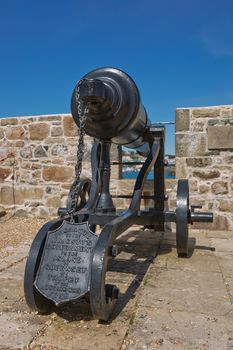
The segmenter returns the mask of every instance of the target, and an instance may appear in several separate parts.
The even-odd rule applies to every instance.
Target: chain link
[[[71,207],[69,212],[71,214],[75,211],[77,198],[77,194],[79,190],[79,186],[82,169],[82,164],[85,148],[84,140],[85,132],[85,125],[87,117],[88,111],[89,113],[88,104],[83,105],[85,104],[81,101],[79,94],[80,86],[83,81],[84,80],[80,80],[76,89],[75,94],[75,100],[76,100],[79,119],[79,137],[77,149],[77,162],[75,166],[75,180],[72,186],[71,201]]]
[[[75,167],[75,171],[76,179],[78,182],[80,179],[81,174],[82,170],[82,162],[85,149],[84,141],[85,131],[85,125],[87,117],[88,111],[88,105],[84,105],[82,101],[80,99],[79,92],[80,86],[83,80],[81,80],[78,85],[76,90],[75,99],[77,103],[77,106],[79,118],[79,138],[77,150],[77,163]]]

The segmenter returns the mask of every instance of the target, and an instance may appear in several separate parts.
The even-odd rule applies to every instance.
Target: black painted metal
[[[159,139],[160,145],[160,150],[158,158],[154,166],[154,207],[156,211],[162,212],[164,211],[165,191],[164,167],[164,150],[165,134],[165,130],[164,126],[158,126],[154,127],[153,125],[153,129],[151,127],[151,131],[153,130],[153,134]],[[154,228],[155,229],[159,231],[164,231],[164,217],[162,216],[159,221],[158,219]]]
[[[110,141],[103,140],[101,143],[101,149],[99,166],[100,184],[100,192],[97,203],[96,210],[101,212],[110,212],[115,211],[115,207],[113,203],[112,198],[110,194],[109,186],[111,170],[110,167],[110,149],[111,145]]]
[[[177,191],[177,197],[176,220],[176,236],[177,252],[179,257],[187,257],[188,255],[188,225],[190,221],[189,197],[189,191],[188,180],[182,179],[183,180],[178,180]]]
[[[48,300],[35,289],[34,283],[39,266],[43,252],[45,241],[49,230],[57,227],[62,224],[62,220],[56,220],[50,221],[43,225],[42,227],[38,232],[30,248],[27,260],[25,269],[24,284],[24,290],[25,298],[27,303],[30,308],[41,313],[47,313],[51,309],[52,303]]]
[[[97,69],[85,75],[81,80],[81,84],[79,84],[79,93],[80,97],[85,103],[89,103],[89,111],[86,123],[85,130],[87,134],[95,138],[102,139],[110,139],[113,143],[125,145],[130,148],[141,148],[140,151],[148,153],[149,150],[148,145],[145,141],[143,136],[146,130],[150,125],[146,112],[140,101],[140,95],[137,87],[133,80],[124,72],[118,69],[106,67]],[[78,83],[74,90],[71,101],[71,110],[75,122],[79,125],[79,117],[76,99]]]
[[[47,235],[45,245],[43,250],[43,254],[34,284],[36,288],[45,298],[50,300],[56,304],[57,306],[65,302],[75,300],[86,294],[89,290],[90,284],[90,270],[93,252],[98,237],[95,233],[91,231],[87,223],[71,223],[65,220],[64,220],[61,226],[54,230],[50,230]]]
[[[189,193],[187,180],[178,180],[177,207],[175,211],[168,211],[165,193],[164,174],[164,126],[157,124],[151,126],[144,109],[141,104],[138,90],[132,79],[125,73],[113,68],[102,68],[87,74],[79,85],[80,89],[79,94],[84,104],[88,103],[89,111],[86,121],[86,133],[95,137],[91,154],[92,179],[79,180],[75,179],[71,188],[66,208],[59,208],[61,219],[49,222],[41,228],[32,244],[26,266],[24,283],[25,287],[25,297],[28,304],[32,309],[42,312],[48,312],[51,306],[74,300],[84,295],[89,295],[89,300],[92,311],[94,317],[103,320],[108,320],[116,303],[119,292],[117,286],[106,284],[105,280],[109,259],[117,255],[115,244],[116,237],[135,224],[152,229],[163,231],[165,222],[176,222],[177,253],[179,257],[188,257],[188,225],[194,221],[209,222],[213,221],[213,215],[209,213],[199,212],[193,207],[189,208]],[[128,210],[115,210],[109,188],[110,178],[110,150],[111,142],[122,144],[135,149],[145,156],[145,160],[137,177],[132,195],[124,194],[114,198],[132,198]],[[152,193],[148,195],[143,195],[144,184],[149,171],[154,168],[154,187]],[[79,117],[77,108],[76,87],[72,97],[72,113],[75,121],[79,126]],[[154,206],[145,210],[140,210],[141,198],[154,200]],[[77,193],[75,211],[71,213],[73,193]],[[96,224],[102,229],[98,237],[94,232]],[[117,163],[123,163],[120,158]]]

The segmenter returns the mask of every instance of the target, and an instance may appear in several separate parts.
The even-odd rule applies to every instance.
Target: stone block
[[[214,217],[214,221],[212,225],[211,223],[211,229],[216,230],[224,230],[224,231],[229,229],[229,223],[227,217],[219,214],[215,214]]]
[[[228,192],[228,186],[227,182],[221,181],[217,181],[215,182],[211,185],[211,189],[212,193],[216,194],[214,195],[223,194],[227,194]]]
[[[205,122],[199,120],[195,120],[194,122],[193,120],[191,127],[191,131],[197,132],[201,132],[205,131],[206,127],[206,123],[203,123]]]
[[[30,125],[29,126],[30,139],[32,140],[43,140],[47,137],[49,136],[50,125],[46,123],[34,123]]]
[[[205,170],[193,171],[193,176],[196,177],[202,178],[205,179],[209,179],[216,178],[220,176],[220,172],[219,170],[215,170],[209,169],[211,170]]]
[[[61,136],[63,135],[63,131],[62,127],[58,126],[54,126],[56,127],[52,127],[51,132],[51,136],[54,137]]]
[[[176,174],[176,178],[179,179],[187,178],[188,176],[187,167],[185,162],[185,158],[176,158],[176,166],[175,164],[176,172],[175,170]]]
[[[194,167],[205,167],[212,164],[212,159],[210,158],[196,157],[194,158],[187,158],[186,161],[187,166]]]
[[[221,200],[219,204],[219,210],[233,213],[233,201],[231,200]]]
[[[2,126],[13,125],[17,125],[18,123],[18,119],[16,118],[2,118],[0,121]]]
[[[189,191],[192,192],[199,190],[198,189],[198,182],[196,180],[190,179],[189,180]]]
[[[176,157],[188,157],[205,155],[207,144],[207,138],[205,133],[190,133],[192,134],[187,133],[183,133],[181,134],[176,134]]]
[[[68,116],[63,119],[63,123],[64,135],[67,136],[72,136],[70,137],[78,136],[78,128],[74,122],[72,117],[70,116]]]
[[[226,126],[208,126],[208,149],[233,149],[233,125],[228,125]]]
[[[31,145],[23,147],[20,151],[20,156],[23,158],[28,159],[32,158],[32,146]]]
[[[190,110],[188,109],[176,109],[176,132],[179,131],[185,131],[189,130],[190,118]]]
[[[40,116],[38,117],[38,121],[50,121],[48,122],[53,121],[61,121],[62,117],[59,115],[43,115],[45,116]]]
[[[44,157],[48,157],[48,152],[47,154],[46,148],[40,145],[39,146],[35,148],[34,153],[34,157],[37,158]]]
[[[34,117],[29,118],[21,117],[18,119],[18,123],[22,125],[24,125],[32,123],[35,119],[35,117],[33,118]]]
[[[21,126],[9,126],[6,128],[5,135],[8,140],[15,140],[24,139],[25,137],[25,131],[23,127]]]
[[[201,194],[209,192],[210,188],[208,185],[204,184],[203,184],[201,185],[200,185],[198,190],[200,194],[201,192]]]
[[[221,108],[221,116],[222,118],[233,117],[233,108],[231,107],[223,107],[225,108]]]
[[[191,109],[192,117],[197,118],[216,118],[220,116],[220,108],[195,108]]]
[[[12,186],[2,186],[0,192],[0,202],[4,205],[12,205],[14,202],[14,197],[15,199],[15,204],[23,204],[26,199],[40,199],[43,195],[43,189],[39,187],[28,186],[28,187],[23,186],[14,189],[14,193]]]
[[[12,169],[10,168],[6,168],[0,167],[0,183],[2,182],[9,177],[9,176],[12,172]]]
[[[219,119],[210,119],[209,121],[208,119],[208,124],[209,126],[220,125],[221,124],[221,120]]]
[[[3,139],[4,135],[4,131],[3,128],[0,128],[0,139]]]
[[[16,141],[15,143],[15,147],[20,147],[21,148],[25,145],[25,141],[21,140],[20,141]]]
[[[72,179],[74,169],[70,167],[58,166],[44,166],[42,175],[44,180],[47,181],[62,182],[66,182]]]
[[[62,144],[57,144],[53,146],[51,150],[51,154],[54,156],[58,156],[61,155],[59,156],[66,155],[68,152],[68,147],[66,145]]]
[[[51,197],[47,199],[46,204],[47,207],[59,208],[61,205],[61,198],[57,196],[53,197]]]

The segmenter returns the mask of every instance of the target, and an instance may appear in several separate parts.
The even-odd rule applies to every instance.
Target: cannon
[[[178,257],[189,257],[189,250],[188,231],[189,225],[196,221],[203,222],[213,222],[213,213],[197,211],[194,206],[189,206],[189,188],[187,179],[178,180],[177,189],[177,204],[175,212],[167,210],[164,177],[164,150],[165,126],[158,123],[151,123],[141,102],[139,91],[134,81],[123,71],[113,68],[99,68],[85,75],[77,84],[74,89],[71,100],[71,109],[74,122],[79,126],[79,137],[75,170],[76,175],[69,192],[66,208],[58,208],[58,219],[49,221],[40,229],[32,243],[26,263],[24,283],[25,297],[27,303],[30,308],[41,313],[48,313],[51,308],[67,303],[73,302],[83,297],[88,297],[93,317],[105,321],[109,319],[119,296],[119,291],[116,285],[106,283],[106,275],[108,267],[108,260],[117,255],[116,238],[134,224],[157,231],[164,231],[165,223],[176,222],[176,245]],[[137,176],[128,208],[123,210],[115,208],[110,191],[110,180],[111,170],[110,149],[112,143],[136,150],[145,159]],[[92,179],[81,179],[82,163],[84,152],[84,134],[94,137],[91,156]],[[148,174],[153,169],[154,177],[150,198],[153,202],[153,206],[144,209],[140,206],[143,195],[143,187]],[[127,194],[121,197],[128,198]]]

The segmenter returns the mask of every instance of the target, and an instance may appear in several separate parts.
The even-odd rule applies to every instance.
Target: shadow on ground
[[[118,256],[109,260],[108,269],[106,279],[107,283],[115,284],[120,287],[120,292],[118,301],[111,317],[107,323],[110,324],[124,309],[130,300],[134,299],[138,288],[139,288],[152,262],[156,261],[156,256],[160,255],[169,254],[176,246],[175,234],[169,233],[164,234],[160,232],[156,232],[148,230],[142,231],[134,230],[136,231],[129,231],[118,238],[116,242],[118,249]],[[92,315],[89,302],[89,295],[75,302],[69,303],[54,309],[53,311],[66,320],[70,322],[83,320],[87,321],[92,320]],[[196,245],[196,239],[190,236],[189,241],[189,258],[193,255],[194,249],[203,250],[214,250],[214,248],[203,245]]]

